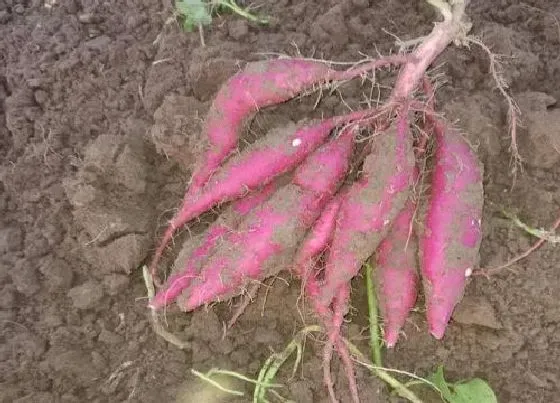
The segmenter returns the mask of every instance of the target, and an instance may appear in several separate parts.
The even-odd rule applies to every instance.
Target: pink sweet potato
[[[404,62],[406,58],[397,54],[380,60],[371,61],[344,71],[338,71],[331,69],[327,63],[315,60],[291,58],[251,62],[244,69],[233,76],[221,87],[212,104],[205,122],[204,135],[208,140],[208,148],[193,175],[189,192],[193,194],[199,191],[206,183],[211,176],[236,148],[244,121],[249,118],[260,109],[288,101],[300,93],[311,88],[315,85],[334,80],[347,80],[357,77],[366,72],[385,65]]]
[[[192,177],[189,193],[193,194],[202,188],[211,176],[221,165],[237,146],[243,122],[259,109],[269,106],[282,103],[292,98],[305,89],[325,79],[330,70],[326,63],[297,59],[278,59],[269,61],[261,61],[250,63],[244,69],[233,76],[221,87],[214,100],[207,115],[203,134],[208,140],[208,148]]]
[[[323,352],[323,371],[324,381],[332,401],[337,401],[334,391],[334,384],[330,370],[330,365],[335,345],[344,366],[353,402],[359,402],[358,390],[352,361],[346,345],[339,336],[344,316],[347,312],[349,302],[350,288],[349,283],[342,285],[339,289],[332,306],[328,307],[322,305],[314,296],[319,293],[319,284],[316,277],[317,259],[330,245],[335,228],[338,214],[342,201],[342,193],[339,192],[327,205],[306,236],[296,254],[294,266],[295,274],[301,277],[305,292],[311,297],[310,301],[316,313],[323,322],[328,333],[328,339]]]
[[[238,294],[252,280],[261,280],[274,274],[278,271],[290,267],[297,247],[307,231],[336,192],[347,172],[354,142],[354,129],[345,129],[340,136],[319,148],[297,168],[292,181],[265,203],[250,213],[239,226],[237,231],[223,238],[215,254],[210,257],[205,267],[201,270],[202,278],[198,279],[184,292],[185,300],[183,307],[187,312],[204,304]]]
[[[156,293],[148,305],[153,309],[159,309],[173,302],[180,295],[183,290],[189,286],[193,279],[200,275],[200,269],[206,260],[213,252],[220,238],[224,236],[228,233],[235,230],[242,218],[255,208],[263,203],[271,197],[276,188],[275,181],[261,189],[249,194],[245,197],[236,201],[223,213],[218,218],[199,239],[189,241],[191,242],[198,242],[198,246],[191,251],[187,257],[186,262],[182,264],[183,268],[169,277],[165,286]]]
[[[391,223],[404,207],[409,195],[413,181],[414,159],[412,147],[412,139],[409,133],[407,116],[400,116],[394,129],[374,139],[373,149],[364,162],[362,177],[350,187],[343,197],[331,246],[327,255],[324,278],[318,295],[314,296],[325,307],[329,306],[341,286],[350,282],[359,271],[366,259],[374,253],[382,239],[387,235]]]
[[[342,200],[338,193],[326,206],[317,220],[312,227],[299,248],[295,258],[294,269],[295,274],[299,276],[305,284],[315,264],[315,258],[325,250],[331,241],[336,223],[336,219]]]
[[[375,258],[375,276],[380,312],[384,320],[384,333],[386,344],[390,348],[396,344],[400,330],[404,324],[409,313],[416,303],[418,280],[417,261],[417,243],[414,233],[410,232],[416,207],[415,202],[410,198],[405,207],[395,219],[387,236],[379,245]]]
[[[249,191],[269,183],[276,177],[294,169],[311,153],[324,143],[331,131],[338,125],[366,117],[374,111],[365,110],[341,116],[334,117],[300,127],[295,126],[271,131],[268,135],[248,148],[245,152],[230,159],[208,182],[204,188],[194,195],[187,193],[183,201],[182,207],[171,221],[161,240],[152,260],[150,267],[153,276],[155,277],[157,264],[165,248],[178,228],[220,203],[237,199],[243,196]]]
[[[482,167],[475,154],[468,144],[455,129],[447,128],[442,122],[434,122],[435,142],[434,168],[432,172],[430,197],[426,210],[424,230],[419,239],[421,271],[426,298],[427,318],[429,330],[434,337],[439,339],[443,337],[449,320],[456,305],[462,297],[466,283],[467,276],[477,262],[481,237],[481,221],[483,205]]]

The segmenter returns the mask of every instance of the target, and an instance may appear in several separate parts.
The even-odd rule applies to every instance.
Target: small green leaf
[[[444,377],[443,366],[439,366],[435,373],[430,376],[429,379],[439,390],[443,399],[448,403],[498,403],[495,394],[486,381],[476,378],[471,380],[453,383],[447,382]]]
[[[497,399],[493,391],[488,384],[488,383],[481,379],[476,378],[469,381],[452,384],[452,388],[454,392],[454,399],[450,403],[497,403]]]
[[[207,5],[203,0],[177,0],[175,4],[177,12],[183,19],[183,28],[188,31],[192,31],[196,27],[200,25],[208,25],[213,21]]]

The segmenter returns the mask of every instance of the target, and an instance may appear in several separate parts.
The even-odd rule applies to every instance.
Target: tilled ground
[[[201,47],[198,33],[184,33],[171,17],[172,8],[153,0],[130,2],[0,0],[0,394],[2,402],[144,402],[191,401],[199,388],[189,370],[221,367],[254,376],[272,349],[278,351],[312,318],[302,317],[296,307],[300,284],[278,279],[262,292],[225,338],[222,324],[231,314],[228,304],[187,315],[168,313],[171,327],[192,346],[182,351],[155,336],[150,325],[140,265],[150,256],[159,231],[178,205],[200,146],[199,125],[217,88],[243,62],[261,57],[258,53],[275,52],[344,61],[358,60],[360,52],[373,55],[395,50],[393,33],[404,41],[429,32],[436,14],[423,2],[349,0],[339,1],[266,1],[259,11],[274,18],[269,27],[254,26],[235,16],[220,16],[205,32],[206,47]],[[501,216],[496,205],[518,211],[523,219],[540,228],[551,224],[560,208],[560,113],[556,101],[560,96],[560,25],[560,6],[553,0],[503,1],[495,2],[473,1],[468,10],[475,34],[505,58],[504,71],[522,111],[519,143],[525,169],[512,176],[505,108],[489,72],[488,56],[479,49],[450,47],[437,61],[444,81],[437,100],[449,119],[463,129],[475,146],[485,166],[486,207],[480,265],[496,266],[529,247],[533,241]],[[452,380],[479,376],[488,380],[502,402],[555,402],[560,390],[559,277],[560,249],[549,243],[524,260],[490,279],[475,277],[443,342],[428,337],[421,309],[411,317],[397,349],[386,354],[386,366],[426,375],[441,362]],[[325,401],[319,342],[309,338],[302,368],[292,379],[287,368],[278,379],[288,385],[283,394],[299,402]],[[250,126],[257,134],[287,121],[345,111],[339,94],[325,94],[316,110],[313,100],[293,101],[265,113]],[[365,351],[366,308],[362,279],[355,279],[352,314],[344,331]],[[385,388],[365,371],[359,370],[359,382],[364,402],[389,400]],[[347,105],[358,105],[369,89],[352,82],[342,88]],[[344,376],[335,364],[339,390],[345,390]]]

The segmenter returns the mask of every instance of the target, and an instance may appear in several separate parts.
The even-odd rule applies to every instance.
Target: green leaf
[[[497,399],[493,391],[486,381],[478,378],[466,381],[454,383],[450,383],[445,380],[443,369],[443,366],[439,366],[435,373],[430,376],[429,379],[439,390],[443,399],[449,403],[498,403]]]
[[[440,365],[434,374],[431,375],[428,379],[433,383],[434,383],[439,390],[443,398],[448,402],[453,402],[453,396],[451,391],[448,386],[447,382],[444,377],[443,366]]]
[[[177,0],[175,4],[178,13],[183,19],[183,28],[188,31],[192,31],[196,27],[200,25],[208,25],[213,21],[207,5],[203,0]]]
[[[476,378],[469,381],[453,384],[452,386],[454,393],[454,399],[450,403],[497,403],[497,399],[493,391],[486,381]]]

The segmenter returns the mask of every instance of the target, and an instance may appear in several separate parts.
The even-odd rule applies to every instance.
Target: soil
[[[238,300],[187,314],[171,311],[166,315],[170,328],[191,345],[181,351],[154,334],[146,304],[146,291],[139,267],[151,256],[156,240],[181,199],[200,145],[199,124],[220,84],[247,61],[260,59],[265,52],[306,55],[341,61],[356,61],[363,54],[396,51],[393,34],[405,41],[429,32],[436,15],[426,3],[389,0],[262,1],[261,13],[274,17],[269,27],[257,26],[233,15],[222,15],[203,31],[207,47],[202,47],[198,33],[185,33],[172,17],[171,1],[2,0],[0,8],[0,402],[129,402],[250,401],[246,398],[225,398],[195,378],[190,369],[205,371],[213,367],[235,370],[254,378],[271,351],[280,351],[312,317],[300,315],[297,306],[300,285],[293,279],[269,281],[233,328],[223,337],[223,328]],[[497,266],[535,242],[500,214],[499,207],[510,208],[535,227],[549,227],[560,209],[560,114],[556,100],[560,98],[560,5],[554,0],[498,1],[473,0],[468,8],[473,33],[503,57],[504,72],[523,115],[518,135],[524,170],[512,171],[505,105],[490,74],[488,56],[477,47],[449,47],[436,61],[441,83],[437,101],[448,118],[466,133],[484,163],[486,200],[480,261],[481,267]],[[557,402],[560,389],[560,302],[560,248],[548,243],[527,258],[491,278],[474,276],[443,342],[428,336],[420,302],[395,350],[385,352],[385,365],[425,376],[442,363],[451,380],[480,377],[489,381],[501,402]],[[283,368],[278,379],[287,386],[280,393],[296,402],[327,402],[321,369],[321,338],[308,338],[302,367],[291,377],[290,368]],[[317,109],[307,97],[273,109],[253,121],[250,129],[258,134],[285,122],[342,112],[346,109],[338,93],[324,94]],[[352,310],[343,331],[365,352],[366,308],[362,278],[353,283]],[[357,374],[363,402],[396,401],[382,384],[360,367]],[[342,88],[347,106],[357,106],[370,89],[353,82]],[[339,394],[347,401],[344,377],[337,360],[333,365]],[[233,386],[250,394],[251,386],[235,381]]]

